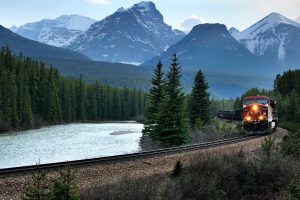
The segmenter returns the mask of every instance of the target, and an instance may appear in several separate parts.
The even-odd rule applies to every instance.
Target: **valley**
[[[298,10],[300,2],[296,0],[270,2],[264,1],[170,1],[61,0],[42,1],[30,0],[1,1],[0,38],[0,200],[88,200],[109,199],[141,200],[230,199],[275,199],[289,200],[300,199],[300,43],[300,19]]]
[[[177,52],[182,68],[184,89],[188,92],[194,76],[198,69],[203,70],[207,75],[208,82],[213,86],[209,90],[215,98],[232,98],[240,95],[242,91],[255,87],[262,89],[271,89],[275,75],[289,69],[296,69],[298,65],[300,52],[295,47],[299,44],[300,24],[277,13],[272,13],[242,32],[233,28],[228,30],[226,26],[221,24],[200,24],[196,26],[189,32],[185,33],[174,29],[164,22],[163,16],[153,2],[140,2],[129,8],[121,8],[105,18],[98,21],[93,19],[78,15],[62,16],[52,20],[43,20],[18,27],[13,27],[12,30],[26,38],[80,52],[81,54],[70,51],[43,45],[13,34],[2,26],[1,32],[0,46],[8,45],[15,54],[22,54],[45,62],[48,66],[52,65],[60,71],[65,76],[76,79],[82,74],[84,80],[91,82],[97,80],[104,84],[120,87],[127,87],[148,90],[152,70],[159,60],[163,62],[165,71],[169,68],[169,60],[172,53]],[[74,36],[65,36],[65,30],[73,30],[80,31]],[[232,92],[227,94],[227,88]],[[244,77],[248,79],[245,84]]]

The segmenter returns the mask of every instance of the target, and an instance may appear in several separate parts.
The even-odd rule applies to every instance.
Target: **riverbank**
[[[143,124],[132,122],[127,122],[115,123],[78,123],[74,124],[50,126],[32,130],[13,132],[0,135],[0,168],[15,167],[20,166],[33,165],[40,161],[40,163],[48,163],[83,159],[124,154],[138,152],[139,148],[140,138],[142,135]],[[131,134],[122,134],[129,132]]]
[[[109,121],[83,121],[73,122],[59,123],[55,123],[47,124],[45,123],[37,125],[38,126],[23,128],[11,128],[7,130],[1,130],[0,128],[0,135],[2,134],[6,134],[12,132],[16,132],[32,130],[36,130],[47,127],[62,125],[76,124],[80,124],[84,123],[89,124],[95,124],[112,123],[141,123],[141,122],[134,120],[127,120],[113,121],[107,120]]]

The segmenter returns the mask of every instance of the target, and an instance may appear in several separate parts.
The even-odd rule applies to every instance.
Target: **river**
[[[74,124],[51,126],[38,129],[24,131],[12,132],[0,135],[0,168],[7,168],[12,167],[32,165],[40,162],[41,164],[46,163],[65,161],[116,155],[137,152],[139,151],[139,143],[143,126],[143,124],[126,122],[127,123],[108,123],[92,124],[86,123]]]

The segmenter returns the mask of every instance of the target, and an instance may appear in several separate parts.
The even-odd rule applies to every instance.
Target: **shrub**
[[[183,166],[181,162],[180,161],[179,159],[175,164],[174,169],[173,169],[171,174],[170,175],[171,178],[174,179],[180,176],[181,176],[183,170]]]
[[[289,155],[298,158],[300,157],[300,134],[298,133],[290,132],[288,135],[283,138],[283,143],[281,144],[281,148],[282,150],[285,155]]]
[[[54,200],[79,200],[79,197],[76,191],[76,185],[74,179],[74,173],[70,168],[70,166],[66,166],[68,167],[64,170],[60,171],[60,176],[54,180],[53,191]]]
[[[286,193],[285,194],[285,198],[288,200],[296,200],[300,199],[300,180],[295,180],[297,181],[292,181],[292,182],[288,184]]]
[[[25,191],[25,193],[23,197],[24,200],[47,200],[51,198],[51,192],[49,183],[46,179],[46,177],[45,173],[40,171],[39,166],[38,164],[37,167],[37,168],[32,177],[32,185],[28,186]]]
[[[274,138],[270,136],[266,137],[265,137],[263,142],[262,145],[262,151],[264,155],[268,158],[269,158],[274,150],[274,146],[275,138]]]
[[[106,199],[113,199],[132,200],[136,199],[141,200],[145,200],[156,199],[157,196],[159,196],[158,193],[160,184],[164,179],[159,176],[153,176],[149,179],[132,177],[125,177],[117,182],[110,184],[102,186],[95,186],[88,189],[81,195],[81,199],[91,200]]]

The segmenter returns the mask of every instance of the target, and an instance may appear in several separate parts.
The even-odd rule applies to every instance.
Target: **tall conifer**
[[[178,62],[176,54],[172,55],[172,62],[169,73],[167,74],[167,78],[165,84],[165,90],[159,111],[156,130],[159,138],[162,143],[168,146],[179,145],[186,143],[188,138],[187,131],[187,120],[185,111],[184,107],[185,101],[184,93],[183,93],[180,81],[181,75],[181,71]]]
[[[210,119],[210,103],[208,89],[208,84],[205,79],[205,75],[203,74],[201,70],[199,70],[196,75],[194,81],[194,86],[193,86],[191,95],[189,113],[189,119],[192,127],[194,127],[197,123],[199,126],[199,123],[204,124],[208,123]]]
[[[148,104],[145,112],[146,116],[146,120],[144,125],[143,134],[148,135],[149,135],[154,138],[158,137],[157,136],[155,128],[158,122],[157,121],[158,113],[160,108],[160,104],[162,100],[163,92],[163,78],[162,63],[159,61],[154,71],[154,74],[151,81],[152,85],[152,87],[149,92],[148,97]]]

